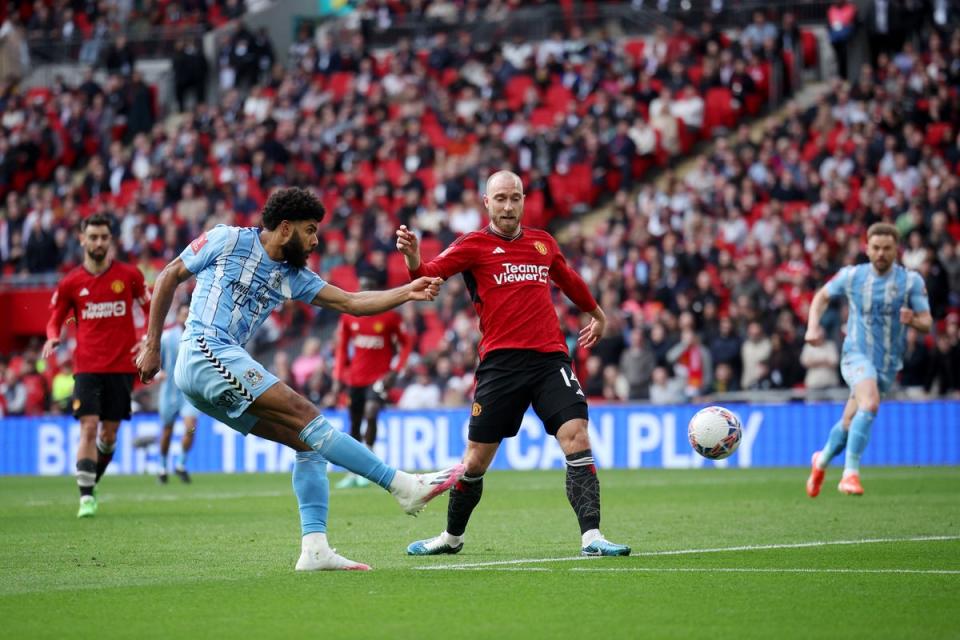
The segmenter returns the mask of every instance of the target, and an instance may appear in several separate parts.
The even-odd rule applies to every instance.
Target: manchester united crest
[[[475,402],[474,402],[472,406],[472,409],[471,414],[475,417],[480,415],[482,411],[482,407],[479,403]]]
[[[123,292],[125,288],[123,281],[119,280],[115,280],[110,284],[111,289],[115,294],[119,294]]]
[[[538,252],[542,255],[546,255],[547,253],[547,248],[542,242],[538,241],[534,242],[534,246]]]
[[[374,332],[378,333],[382,333],[384,327],[382,322],[375,322],[373,326]]]

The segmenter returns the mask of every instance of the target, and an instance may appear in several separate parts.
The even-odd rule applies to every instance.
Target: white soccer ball
[[[739,418],[733,413],[725,408],[717,406],[710,406],[699,411],[693,416],[688,425],[688,438],[693,449],[702,456],[709,459],[716,460],[727,458],[735,452],[741,442],[742,430]]]

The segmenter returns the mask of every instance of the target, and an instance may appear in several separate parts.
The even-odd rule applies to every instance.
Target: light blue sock
[[[861,456],[868,443],[871,429],[875,414],[867,411],[860,410],[855,415],[851,423],[847,450],[846,455],[844,472],[859,473]]]
[[[387,465],[364,445],[334,428],[323,416],[319,415],[302,430],[299,435],[300,439],[331,462],[367,479],[388,490],[397,470]]]
[[[297,498],[301,521],[302,535],[319,532],[326,533],[329,499],[329,484],[327,476],[327,463],[321,454],[315,451],[297,453],[292,476],[293,489]]]
[[[848,433],[843,427],[842,420],[839,420],[832,428],[829,434],[828,439],[821,451],[818,461],[818,466],[822,469],[826,469],[831,460],[839,454],[843,450],[847,443],[848,437]]]
[[[182,452],[176,456],[175,461],[175,469],[185,469],[187,461],[188,455],[186,452]]]

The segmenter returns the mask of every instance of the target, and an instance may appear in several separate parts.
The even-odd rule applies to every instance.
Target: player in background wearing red
[[[372,316],[360,316],[342,315],[339,323],[334,374],[336,395],[338,396],[342,385],[348,386],[350,402],[349,408],[351,436],[372,450],[376,441],[378,416],[386,401],[388,392],[404,369],[413,345],[413,336],[404,325],[401,315],[394,310]],[[370,486],[369,480],[350,472],[335,486],[339,489]],[[377,283],[372,275],[361,275],[359,285],[361,291],[375,291]],[[364,419],[366,420],[366,432],[361,431]]]
[[[553,237],[545,231],[521,227],[524,199],[521,178],[510,171],[499,171],[488,178],[483,200],[491,222],[485,229],[462,235],[433,261],[422,263],[417,237],[403,225],[397,232],[397,243],[412,277],[433,276],[448,278],[461,272],[480,321],[479,365],[464,462],[467,471],[450,492],[446,530],[437,537],[412,543],[407,549],[410,555],[431,555],[460,552],[466,525],[482,494],[483,475],[491,463],[502,440],[517,435],[526,409],[532,404],[548,434],[555,436],[566,457],[566,493],[581,528],[581,551],[583,555],[628,556],[631,548],[607,541],[600,532],[600,489],[587,428],[588,409],[586,398],[574,373],[552,299],[549,281],[553,281],[581,311],[592,316],[588,325],[580,332],[579,345],[591,348],[603,334],[606,318],[581,277],[569,267]]]
[[[137,340],[133,319],[133,305],[140,305],[146,316],[149,312],[149,297],[142,274],[136,267],[109,257],[112,240],[111,224],[108,217],[98,214],[84,220],[81,227],[81,244],[84,250],[83,263],[69,272],[60,282],[51,301],[52,314],[47,326],[47,338],[42,354],[45,359],[51,357],[60,343],[61,328],[64,322],[71,319],[77,321],[76,348],[74,355],[75,388],[72,407],[74,416],[80,420],[80,439],[77,452],[76,476],[80,494],[78,517],[93,517],[98,509],[93,491],[113,457],[119,424],[131,415],[131,394],[135,370],[134,360],[142,344]]]

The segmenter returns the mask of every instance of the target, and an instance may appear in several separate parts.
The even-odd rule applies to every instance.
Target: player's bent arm
[[[814,332],[819,328],[822,317],[829,305],[830,300],[830,296],[826,286],[824,286],[815,294],[810,304],[807,327],[807,333],[810,334]]]
[[[356,316],[374,315],[394,308],[408,301],[432,301],[437,294],[442,280],[438,278],[420,278],[406,285],[384,291],[347,292],[329,283],[320,290],[311,302],[314,306],[320,306]]]
[[[175,292],[178,286],[194,275],[178,257],[166,265],[157,278],[154,287],[151,303],[145,349],[156,350],[159,354],[161,338],[166,317],[172,303]]]
[[[931,330],[933,321],[931,311],[926,311],[922,312],[915,312],[909,325],[913,328],[922,333],[927,333]]]

